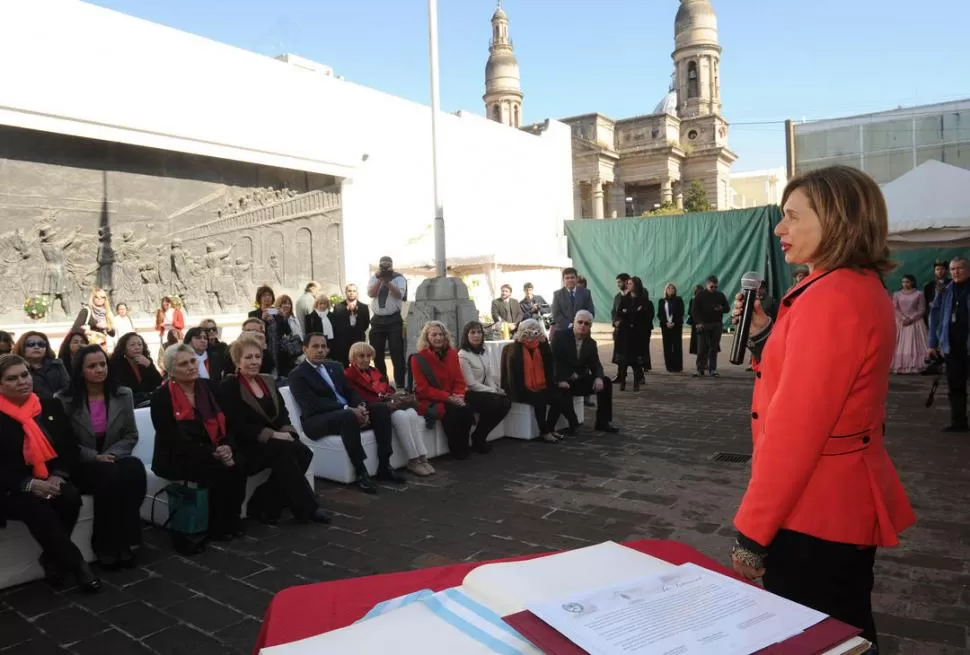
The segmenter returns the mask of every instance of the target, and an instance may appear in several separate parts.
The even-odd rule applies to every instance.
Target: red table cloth
[[[253,655],[258,655],[260,649],[300,640],[347,626],[360,619],[378,603],[423,589],[438,591],[460,585],[467,574],[477,566],[498,561],[518,561],[543,556],[539,554],[486,562],[474,562],[291,587],[276,594],[267,609]],[[737,577],[733,572],[688,546],[675,541],[661,540],[642,540],[622,544],[675,565],[691,562],[720,573]]]

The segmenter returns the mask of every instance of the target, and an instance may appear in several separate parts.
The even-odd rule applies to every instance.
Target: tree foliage
[[[700,181],[695,179],[690,184],[684,198],[684,210],[689,213],[696,212],[705,212],[711,210],[711,205],[708,199],[706,191]]]

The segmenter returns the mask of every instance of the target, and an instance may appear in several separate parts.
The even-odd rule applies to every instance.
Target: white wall
[[[0,88],[0,124],[168,149],[329,174],[344,178],[345,263],[348,281],[364,284],[370,265],[381,255],[404,251],[407,239],[420,235],[433,219],[429,107],[263,56],[74,0],[0,1]],[[441,170],[449,253],[455,256],[499,252],[534,259],[561,258],[565,253],[562,222],[572,215],[571,148],[569,128],[555,121],[538,137],[465,114],[443,116],[439,136],[442,146]]]

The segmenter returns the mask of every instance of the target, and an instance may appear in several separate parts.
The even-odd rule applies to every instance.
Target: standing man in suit
[[[556,330],[553,335],[552,346],[554,357],[554,379],[561,393],[570,397],[561,405],[566,409],[571,433],[574,432],[579,423],[572,406],[571,397],[597,395],[597,408],[595,430],[603,432],[616,433],[620,430],[612,424],[612,381],[606,377],[598,355],[597,342],[590,336],[593,318],[592,312],[585,310],[578,310],[572,322],[572,328]],[[558,416],[550,416],[548,420],[558,420]]]
[[[349,349],[355,343],[366,341],[366,334],[370,324],[370,314],[368,305],[359,301],[359,294],[357,286],[349,283],[345,288],[345,300],[335,306],[330,316],[334,334],[333,358],[343,364],[345,368],[349,365]]]
[[[563,270],[562,277],[563,287],[554,293],[552,304],[552,313],[554,321],[553,329],[557,331],[573,328],[573,320],[577,312],[584,310],[595,316],[595,309],[590,292],[585,288],[578,285],[578,274],[575,268],[569,267]]]
[[[304,361],[289,374],[289,388],[301,411],[301,422],[304,433],[310,438],[316,440],[332,434],[339,434],[356,472],[355,482],[360,489],[369,494],[377,494],[377,487],[368,474],[365,464],[366,454],[361,443],[361,430],[373,429],[377,442],[379,463],[375,479],[398,483],[405,481],[392,467],[389,461],[392,453],[392,426],[389,407],[384,403],[366,404],[346,382],[341,364],[327,360],[328,350],[326,337],[319,333],[309,333],[304,339]]]
[[[370,344],[375,350],[374,365],[386,378],[385,347],[389,350],[392,362],[395,387],[399,389],[404,387],[406,377],[405,344],[403,333],[402,303],[407,301],[407,281],[405,277],[393,270],[392,257],[384,256],[380,258],[378,272],[370,279],[367,291],[369,297],[375,299],[371,308],[371,318]]]
[[[519,324],[523,319],[523,312],[519,302],[511,297],[512,293],[512,287],[507,284],[503,284],[500,291],[501,297],[493,300],[491,304],[491,314],[493,321],[497,322],[501,321],[505,323],[509,324],[510,332],[515,332]]]

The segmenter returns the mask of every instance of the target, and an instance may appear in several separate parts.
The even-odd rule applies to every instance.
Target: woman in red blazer
[[[418,402],[418,413],[424,417],[429,427],[439,420],[446,436],[451,454],[457,459],[466,459],[470,451],[470,436],[474,423],[474,414],[465,401],[466,384],[457,353],[445,325],[438,321],[429,321],[424,326],[417,340],[417,353],[411,357],[409,364]]]
[[[885,408],[895,341],[894,311],[880,275],[890,269],[886,204],[875,181],[856,169],[840,166],[811,171],[790,181],[783,196],[784,217],[775,230],[789,264],[807,265],[811,274],[786,294],[774,325],[757,303],[749,343],[755,362],[756,378],[752,404],[753,457],[751,479],[734,522],[740,534],[731,556],[735,570],[751,579],[762,576],[767,590],[818,610],[863,630],[864,638],[877,641],[871,606],[875,548],[898,545],[898,534],[915,522],[915,515],[884,446]]]

